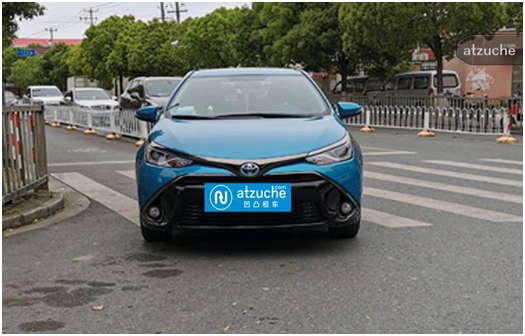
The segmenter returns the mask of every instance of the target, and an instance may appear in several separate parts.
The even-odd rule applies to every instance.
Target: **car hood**
[[[49,96],[45,97],[33,97],[33,101],[38,102],[38,101],[45,102],[59,102],[63,100],[63,97],[61,96]]]
[[[238,119],[216,120],[186,120],[163,118],[156,124],[151,133],[151,140],[165,147],[191,155],[222,158],[255,159],[277,157],[304,153],[321,148],[336,142],[344,136],[346,130],[332,115],[309,118],[271,119]]]
[[[105,105],[112,106],[116,106],[120,105],[116,101],[109,99],[106,100],[78,100],[75,102],[79,105],[90,107],[94,106]]]

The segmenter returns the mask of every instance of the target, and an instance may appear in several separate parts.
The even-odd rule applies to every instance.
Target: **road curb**
[[[42,204],[34,208],[25,211],[21,213],[20,212],[16,212],[12,214],[7,214],[2,216],[2,230],[16,228],[25,225],[33,223],[35,220],[39,220],[50,216],[54,214],[60,210],[64,208],[64,196],[60,193],[52,193],[51,198]]]

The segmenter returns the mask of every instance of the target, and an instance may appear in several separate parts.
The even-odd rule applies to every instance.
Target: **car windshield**
[[[180,82],[180,79],[166,79],[162,80],[153,80],[147,81],[146,88],[148,96],[161,97],[165,97],[170,96],[173,91]]]
[[[5,95],[6,99],[14,99],[16,98],[14,94],[13,93],[9,91],[5,91]]]
[[[77,90],[76,93],[76,99],[79,100],[107,100],[112,98],[105,92],[106,91],[101,90]]]
[[[167,110],[174,117],[202,117],[211,118],[240,115],[266,116],[270,117],[287,116],[291,117],[324,115],[328,112],[328,107],[321,95],[310,81],[302,75],[262,75],[244,76],[230,76],[190,77],[182,86]]]
[[[56,88],[34,88],[33,87],[32,92],[33,97],[51,97],[62,96],[61,92]]]

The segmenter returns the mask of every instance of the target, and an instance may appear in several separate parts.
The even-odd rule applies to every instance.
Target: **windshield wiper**
[[[227,118],[248,117],[272,118],[309,118],[313,116],[314,115],[304,114],[297,114],[277,113],[236,113],[232,114],[229,114],[219,115],[214,118],[220,119],[218,118]]]
[[[176,115],[172,115],[172,119],[207,119],[205,120],[215,119],[215,117],[211,117],[195,115],[189,115],[179,114],[181,115],[174,114]]]

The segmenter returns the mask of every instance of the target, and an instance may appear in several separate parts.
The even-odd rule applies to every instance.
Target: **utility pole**
[[[48,28],[46,28],[45,31],[49,31],[50,35],[50,45],[53,46],[54,44],[54,37],[53,33],[57,31],[57,29],[52,27]]]
[[[183,13],[188,12],[188,10],[186,9],[182,9],[182,8],[184,5],[184,3],[175,2],[175,7],[176,19],[179,24],[180,22],[180,14]]]
[[[160,2],[161,18],[162,22],[166,21],[165,20],[165,15],[164,2]]]
[[[89,17],[82,17],[81,15],[80,20],[82,21],[89,22],[91,26],[93,26],[95,21],[99,18],[93,16],[93,12],[94,13],[98,12],[98,8],[97,10],[93,10],[92,6],[88,9],[84,9],[84,12],[89,13]]]

